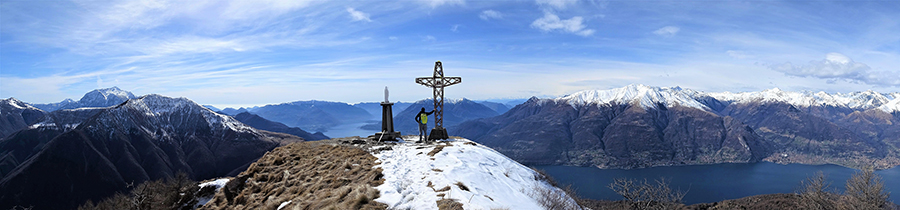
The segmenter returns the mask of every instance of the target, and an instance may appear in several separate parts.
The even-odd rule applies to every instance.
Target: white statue
[[[389,103],[389,99],[388,101],[389,93],[388,88],[386,85],[384,92],[384,101],[385,103]]]

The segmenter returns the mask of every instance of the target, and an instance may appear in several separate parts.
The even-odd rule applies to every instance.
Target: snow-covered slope
[[[149,125],[142,125],[142,129],[155,134],[165,136],[167,132],[183,132],[195,130],[197,125],[207,125],[211,132],[216,132],[226,129],[241,133],[251,133],[258,134],[258,131],[242,123],[227,115],[216,113],[186,98],[173,98],[155,94],[150,94],[131,100],[119,107],[110,109],[107,113],[115,117],[98,118],[105,124],[111,126],[117,123],[123,125],[132,125],[119,123],[133,119],[132,113],[142,113],[144,118],[150,118],[142,121],[151,122]],[[151,128],[156,126],[162,126],[158,128]],[[164,131],[162,134],[156,131]],[[201,119],[196,117],[201,115]]]
[[[428,155],[436,146],[425,146],[421,144],[403,143],[391,146],[391,150],[382,150],[373,154],[381,161],[385,182],[376,188],[381,192],[381,197],[375,200],[389,205],[389,209],[438,209],[436,202],[442,198],[453,199],[462,204],[464,209],[544,209],[536,199],[539,191],[558,193],[564,192],[535,177],[541,176],[534,171],[487,147],[465,139],[456,139],[440,144],[450,144],[432,156]],[[575,200],[567,199],[573,205]],[[447,191],[440,190],[449,187]],[[406,139],[410,142],[415,139]]]
[[[0,110],[1,111],[10,111],[14,109],[22,110],[23,109],[28,109],[37,110],[38,108],[32,106],[15,98],[10,97],[12,98],[4,99],[0,99],[0,107],[4,108]]]
[[[798,92],[786,91],[776,88],[755,92],[742,92],[738,93],[720,92],[706,93],[678,87],[664,88],[641,85],[630,85],[625,87],[605,90],[587,90],[557,98],[552,100],[567,102],[574,106],[593,104],[639,104],[645,108],[653,108],[660,104],[671,107],[676,105],[708,110],[708,106],[704,104],[702,99],[711,97],[722,102],[734,103],[767,102],[782,102],[800,107],[823,106],[830,106],[861,110],[876,109],[888,112],[900,111],[900,93],[879,93],[871,90],[849,93],[834,93],[802,91]]]

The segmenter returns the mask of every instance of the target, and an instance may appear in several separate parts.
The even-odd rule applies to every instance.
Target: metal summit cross
[[[461,83],[461,77],[445,77],[443,71],[441,61],[435,61],[434,72],[433,77],[420,77],[415,79],[415,82],[422,85],[433,88],[434,111],[435,121],[435,126],[432,130],[429,136],[428,140],[448,139],[449,137],[445,128],[443,128],[443,109],[444,87]]]

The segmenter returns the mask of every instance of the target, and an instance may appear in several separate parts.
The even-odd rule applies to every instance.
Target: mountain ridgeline
[[[339,102],[317,101],[296,101],[296,102],[268,105],[250,110],[250,113],[255,114],[272,121],[279,122],[291,127],[298,127],[304,130],[313,132],[320,131],[326,131],[330,128],[336,126],[346,123],[359,122],[364,122],[374,117],[365,110],[346,103]]]
[[[2,149],[2,171],[5,175],[0,182],[0,208],[6,209],[15,206],[33,206],[38,209],[72,209],[87,200],[97,200],[127,189],[132,185],[146,181],[172,177],[179,172],[185,172],[191,179],[199,180],[237,174],[268,151],[280,145],[304,140],[295,136],[258,130],[248,126],[228,116],[215,113],[185,98],[173,98],[151,94],[109,107],[58,110],[44,116],[41,121],[11,135],[0,143]]]
[[[449,127],[454,126],[465,121],[495,116],[499,115],[497,111],[488,107],[481,103],[475,102],[464,98],[456,100],[446,100],[444,104],[444,115],[443,123],[445,127]],[[407,108],[394,115],[394,127],[395,131],[399,131],[403,134],[413,135],[418,134],[418,126],[415,117],[423,107],[427,111],[431,111],[434,109],[433,100],[427,99],[421,100],[407,106]],[[362,128],[372,130],[379,130],[381,127],[381,122],[366,125]],[[429,127],[435,126],[435,118],[433,114],[428,116],[428,123]]]
[[[802,92],[787,92],[776,89],[747,93],[706,93],[680,88],[661,88],[638,85],[633,85],[617,89],[584,91],[554,99],[533,98],[499,116],[465,122],[451,128],[449,133],[481,142],[525,164],[558,164],[588,166],[607,168],[636,168],[673,165],[756,162],[763,160],[781,163],[836,164],[853,167],[889,168],[900,164],[900,112],[897,105],[900,100],[900,93],[882,94],[869,91],[846,94],[834,94]]]

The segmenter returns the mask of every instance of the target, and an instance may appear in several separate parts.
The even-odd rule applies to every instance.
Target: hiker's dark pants
[[[427,128],[426,124],[418,123],[419,127],[419,132],[420,140],[424,140],[427,139]]]

